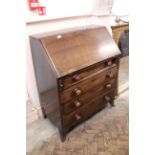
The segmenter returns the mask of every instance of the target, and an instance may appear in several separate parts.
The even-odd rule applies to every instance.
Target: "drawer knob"
[[[108,66],[110,66],[112,65],[112,61],[108,61],[107,65],[108,63]]]
[[[110,88],[109,89],[113,86],[110,84],[106,84],[106,88]]]
[[[105,96],[105,100],[108,101],[110,101],[110,97],[109,96]]]
[[[64,85],[62,79],[60,79],[59,84],[60,89],[63,89],[64,87]]]
[[[60,88],[64,88],[64,85],[61,83],[59,84]]]
[[[74,75],[73,78],[74,81],[79,81],[80,80],[80,76],[78,75]]]
[[[80,95],[82,92],[79,88],[75,88],[73,91],[76,95]]]
[[[113,77],[112,73],[108,73],[106,76],[106,77],[111,78]]]
[[[75,118],[77,121],[81,119],[81,117],[78,113],[77,115],[76,113]]]
[[[81,103],[80,102],[76,100],[75,102],[74,100],[74,105],[77,107],[81,106]]]

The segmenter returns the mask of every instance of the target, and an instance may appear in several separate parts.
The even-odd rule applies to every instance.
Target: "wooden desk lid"
[[[104,60],[121,54],[116,44],[113,40],[111,36],[105,27],[99,27],[95,28],[82,29],[74,31],[56,34],[40,38],[40,40],[45,50],[45,51],[49,58],[51,63],[54,67],[59,77],[63,76],[83,68]]]

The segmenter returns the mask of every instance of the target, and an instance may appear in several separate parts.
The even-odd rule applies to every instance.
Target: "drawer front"
[[[91,101],[87,104],[83,106],[74,112],[66,116],[63,116],[63,125],[67,128],[69,128],[75,125],[84,120],[101,109],[105,107],[106,103],[107,103],[114,100],[114,89],[109,92],[104,94],[102,94],[100,95],[95,97],[94,99],[90,100]]]
[[[92,76],[95,73],[101,70],[108,68],[108,67],[117,66],[118,64],[119,59],[118,58],[115,58],[108,60],[104,62],[102,62],[98,64],[92,66],[72,74],[73,75],[70,75],[59,80],[59,84],[60,88],[60,90],[62,86],[64,90],[65,89],[73,85],[78,83],[82,80],[85,80],[83,79],[90,77],[88,76]]]
[[[61,100],[61,104],[62,102],[63,104],[73,100],[75,98],[79,98],[90,90],[93,89],[99,85],[103,85],[104,86],[104,90],[108,90],[116,86],[116,82],[115,78],[116,79],[118,71],[118,69],[117,67],[113,67],[109,69],[104,69],[98,72],[94,75],[91,77],[85,80],[84,80],[77,84],[61,92],[60,96]]]
[[[105,85],[109,83],[109,82],[106,83],[102,85],[97,85],[99,86],[95,87],[87,92],[83,95],[82,96],[73,98],[71,101],[66,104],[63,105],[63,114],[66,115],[72,112],[77,110],[86,104],[88,104],[91,99],[92,101],[92,96],[98,96],[104,93],[102,92],[105,92],[106,88],[105,89]],[[111,90],[107,90],[107,92],[112,90],[110,89]],[[116,85],[115,83],[114,85]]]

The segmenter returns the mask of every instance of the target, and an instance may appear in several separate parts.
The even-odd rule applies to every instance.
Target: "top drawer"
[[[87,68],[82,70],[78,71],[77,72],[67,76],[60,79],[59,80],[59,88],[61,89],[65,89],[75,84],[76,84],[82,80],[101,70],[104,68],[110,67],[117,66],[119,62],[119,59],[117,58],[113,58],[104,62],[102,62]]]

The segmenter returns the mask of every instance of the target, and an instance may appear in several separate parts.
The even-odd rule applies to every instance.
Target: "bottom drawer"
[[[110,102],[114,100],[114,97],[115,89],[114,89],[110,91],[109,92],[98,96],[93,99],[87,104],[77,110],[66,116],[63,116],[63,125],[67,128],[69,128],[75,125],[84,120],[85,120],[92,115],[101,109],[105,107],[106,103]]]

